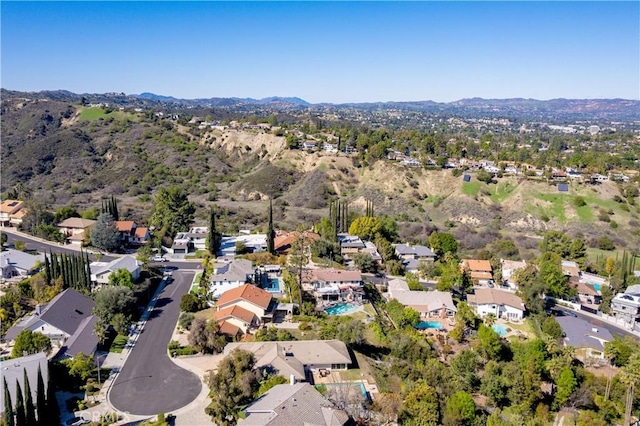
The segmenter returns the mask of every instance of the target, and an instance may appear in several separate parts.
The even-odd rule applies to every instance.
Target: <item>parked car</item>
[[[152,261],[157,262],[165,262],[166,260],[163,256],[157,255],[152,258]]]
[[[90,422],[90,421],[81,417],[76,416],[64,422],[64,426],[78,426],[91,423]]]
[[[566,316],[577,317],[577,314],[571,311],[565,310],[563,310],[562,313]]]

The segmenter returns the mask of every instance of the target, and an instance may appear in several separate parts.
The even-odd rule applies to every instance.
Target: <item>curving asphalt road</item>
[[[194,273],[177,270],[173,274],[174,281],[168,284],[160,294],[155,306],[138,339],[109,392],[109,400],[116,409],[136,415],[153,415],[159,412],[171,412],[187,405],[199,395],[202,387],[201,381],[195,374],[181,368],[171,361],[167,354],[167,347],[179,315],[179,305],[181,296],[188,292]]]

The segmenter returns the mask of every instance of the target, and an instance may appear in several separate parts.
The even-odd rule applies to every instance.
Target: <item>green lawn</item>
[[[201,272],[200,272],[196,274],[191,285],[189,292],[197,292],[200,286],[200,281],[203,273]]]
[[[510,197],[514,191],[516,187],[512,182],[499,182],[498,184],[490,186],[491,195],[490,197],[493,201],[497,203],[501,203]]]
[[[104,109],[99,107],[95,107],[91,108],[82,108],[79,118],[80,121],[93,121],[100,118],[104,117],[107,115]]]
[[[481,183],[479,182],[463,182],[462,189],[462,194],[473,196],[476,197],[481,187]]]
[[[110,352],[119,353],[121,353],[128,341],[128,336],[121,335],[117,335],[112,344],[110,350]]]
[[[581,222],[585,222],[589,223],[592,222],[594,217],[593,212],[590,206],[588,205],[584,205],[586,206],[577,207],[575,208],[578,216]]]
[[[564,206],[566,197],[564,195],[556,194],[548,194],[538,193],[533,196],[540,200],[545,201],[551,203],[551,205],[547,207],[538,206],[539,213],[544,214],[551,218],[554,218],[562,222],[566,222],[565,206]]]

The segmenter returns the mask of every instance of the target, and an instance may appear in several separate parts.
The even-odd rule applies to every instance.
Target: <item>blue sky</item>
[[[64,89],[79,93],[123,92],[128,93],[150,92],[184,98],[298,96],[311,102],[349,102],[425,100],[450,101],[471,97],[500,98],[640,98],[640,2],[225,2],[1,2],[1,87],[28,91]]]

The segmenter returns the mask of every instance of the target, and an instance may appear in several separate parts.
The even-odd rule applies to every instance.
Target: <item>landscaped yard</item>
[[[117,353],[121,353],[128,341],[129,337],[124,335],[117,335],[114,340],[111,346],[110,351],[111,352]]]
[[[479,182],[464,182],[462,185],[462,193],[466,195],[474,196],[475,197],[478,193],[482,184]]]

